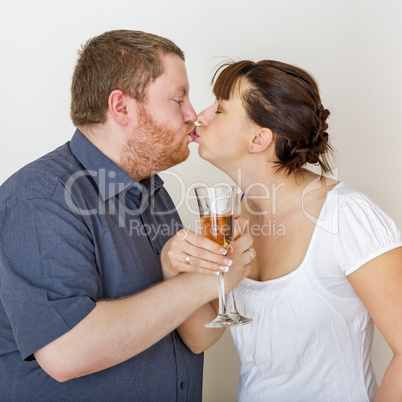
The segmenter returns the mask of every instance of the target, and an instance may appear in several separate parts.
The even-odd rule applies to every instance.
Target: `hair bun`
[[[302,140],[295,144],[290,144],[291,153],[293,157],[298,157],[300,166],[302,166],[306,163],[313,164],[319,164],[323,167],[322,155],[326,154],[330,148],[328,141],[329,141],[329,137],[326,131],[328,127],[326,121],[330,113],[328,109],[324,109],[321,104],[320,106],[316,111],[315,122],[315,127],[311,132],[310,137],[306,140]]]
[[[330,114],[330,110],[326,109],[320,104],[319,108],[316,111],[315,121],[316,125],[315,130],[317,135],[322,134],[320,133],[325,133],[328,127],[328,125],[326,121]]]
[[[312,156],[317,155],[318,159],[316,158],[315,162],[308,162],[311,163],[318,163],[320,155],[325,154],[328,150],[328,138],[329,140],[328,133],[325,131],[328,129],[328,125],[326,121],[330,114],[329,110],[324,108],[321,104],[320,106],[316,111],[316,118],[315,120],[316,126],[312,133],[308,142],[309,147],[311,151]],[[313,157],[310,159],[314,159]]]

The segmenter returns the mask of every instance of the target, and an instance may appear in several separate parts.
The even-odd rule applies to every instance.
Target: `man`
[[[160,179],[155,173],[185,160],[189,155],[188,144],[193,140],[196,115],[189,100],[189,86],[182,51],[171,41],[148,33],[133,31],[111,31],[90,40],[82,50],[74,72],[72,87],[71,117],[77,129],[71,141],[20,170],[0,188],[0,394],[2,400],[80,400],[201,401],[203,356],[191,353],[174,330],[199,308],[218,296],[215,276],[197,275],[179,271],[200,272],[230,265],[223,249],[209,240],[193,233],[180,231],[181,237],[173,236],[181,227],[180,219]],[[230,291],[248,272],[236,253],[231,254],[233,262],[227,285]],[[244,236],[238,243],[242,253],[252,245]]]

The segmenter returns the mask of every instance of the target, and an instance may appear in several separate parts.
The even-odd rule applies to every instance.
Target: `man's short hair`
[[[147,86],[157,78],[162,75],[164,71],[161,56],[170,53],[177,54],[184,62],[184,55],[181,49],[168,39],[146,32],[127,30],[113,30],[91,39],[81,48],[72,79],[71,94],[71,118],[75,126],[79,127],[105,123],[109,95],[113,90],[118,89],[140,102],[144,101]]]

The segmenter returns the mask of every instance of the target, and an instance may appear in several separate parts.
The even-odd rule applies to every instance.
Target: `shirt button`
[[[160,254],[160,250],[157,248],[156,247],[155,251],[158,256]]]
[[[184,390],[184,382],[181,382],[180,386],[182,390],[183,388]]]

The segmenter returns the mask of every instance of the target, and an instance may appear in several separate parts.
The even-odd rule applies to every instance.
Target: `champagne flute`
[[[206,237],[214,241],[227,250],[233,236],[234,213],[235,187],[229,186],[217,186],[215,187],[196,187],[195,191],[201,219],[202,234]],[[242,322],[234,320],[227,314],[224,287],[224,273],[219,271],[218,278],[219,302],[219,309],[217,317],[211,322],[204,324],[206,328],[215,328],[242,325]]]
[[[241,322],[242,324],[246,324],[250,323],[254,320],[253,319],[248,317],[243,316],[239,313],[237,308],[234,294],[234,290],[233,290],[229,293],[228,297],[231,298],[232,311],[229,314],[232,319],[237,322]],[[236,220],[241,214],[241,203],[242,195],[241,193],[237,193],[234,197],[234,219]]]

